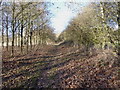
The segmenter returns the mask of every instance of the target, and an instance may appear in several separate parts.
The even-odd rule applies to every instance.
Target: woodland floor
[[[3,87],[10,88],[44,88],[92,88],[120,88],[120,81],[118,77],[119,77],[120,70],[118,63],[118,57],[110,50],[98,51],[94,52],[95,54],[87,56],[85,54],[82,50],[76,50],[78,49],[72,47],[62,46],[54,45],[56,46],[45,46],[43,49],[42,47],[28,53],[29,54],[21,55],[17,55],[13,57],[9,57],[9,52],[3,50],[3,66],[2,71],[3,83]]]

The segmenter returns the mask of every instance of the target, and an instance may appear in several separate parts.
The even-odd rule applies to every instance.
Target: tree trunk
[[[27,54],[28,52],[29,47],[28,49],[29,46],[29,21],[28,24],[26,31],[26,35],[27,33],[26,37],[27,41],[26,39],[26,44]]]
[[[30,29],[30,47],[32,50],[32,32],[33,26],[33,22],[31,22],[32,29]]]
[[[14,55],[14,31],[12,31],[12,55]],[[14,30],[14,29],[13,28],[13,30]]]
[[[105,12],[105,6],[104,2],[100,2],[101,15],[102,21],[102,28],[103,26],[102,30],[103,28],[105,29],[101,31],[103,31],[104,34],[106,31],[106,28],[105,15],[104,16]],[[106,36],[104,35],[103,36],[105,40],[102,42],[102,49],[106,49],[103,47],[105,47],[106,43]]]
[[[23,53],[23,6],[21,7],[22,9],[22,14],[21,27],[21,53]]]
[[[18,47],[20,47],[20,25],[18,28]]]
[[[22,19],[21,26],[21,54],[23,51],[23,21]]]
[[[8,50],[9,39],[8,32],[8,15],[6,18],[6,33],[7,39],[6,46],[8,52]]]
[[[15,3],[13,4],[12,13],[12,55],[14,55],[14,39],[15,29],[14,31],[15,26],[14,17],[15,19],[14,13],[15,15]]]
[[[104,9],[105,11],[104,6],[104,2],[100,2],[101,15],[103,27],[105,24],[105,15],[103,14],[105,13]]]
[[[34,48],[36,43],[35,41],[36,37],[35,39],[35,30],[33,34],[34,40],[33,39],[34,44]]]
[[[2,48],[4,48],[4,25],[3,21],[2,22]],[[3,20],[3,14],[2,15],[2,20]]]
[[[120,33],[120,2],[118,2],[118,15],[117,19],[118,25],[118,54],[120,57],[120,35],[119,37]]]

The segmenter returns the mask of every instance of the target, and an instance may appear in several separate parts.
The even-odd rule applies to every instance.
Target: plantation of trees
[[[53,33],[52,27],[51,29],[47,24],[49,23],[49,17],[47,17],[48,12],[49,13],[46,9],[47,8],[44,2],[42,3],[34,3],[28,2],[30,3],[3,3],[2,12],[2,47],[6,46],[7,52],[10,48],[11,53],[11,55],[14,55],[15,48],[19,47],[21,51],[20,53],[25,53],[25,48],[27,52],[32,49],[33,49],[32,46],[46,44],[48,40],[54,40],[55,36]],[[9,48],[9,46],[10,46],[12,47]]]
[[[62,31],[58,37],[54,31],[54,27],[51,26],[50,21],[53,16],[48,8],[56,4],[52,2],[1,2],[0,10],[1,12],[1,23],[0,32],[1,42],[0,42],[2,49],[2,71],[1,75],[2,79],[2,88],[37,88],[35,89],[42,88],[101,88],[109,88],[116,89],[120,88],[120,81],[119,77],[120,71],[119,65],[120,57],[120,2],[91,2],[80,10],[78,10],[78,14],[72,18],[67,26],[63,32]],[[62,2],[71,10],[75,3],[67,2]],[[77,2],[78,6],[80,5],[79,2]]]

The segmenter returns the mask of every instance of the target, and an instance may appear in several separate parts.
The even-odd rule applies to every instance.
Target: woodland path
[[[43,48],[37,49],[33,53],[33,51],[30,53],[26,55],[17,56],[13,58],[4,58],[3,61],[3,85],[4,87],[8,87],[35,88],[41,88],[45,87],[50,88],[79,88],[77,87],[85,88],[89,88],[87,87],[94,88],[108,88],[112,87],[113,88],[118,87],[117,71],[118,67],[113,65],[112,58],[107,58],[111,55],[110,51],[106,51],[103,53],[101,53],[89,56],[86,56],[82,50],[77,50],[76,48],[64,46],[55,45],[53,46],[47,46]],[[106,60],[111,60],[111,62],[109,61]]]

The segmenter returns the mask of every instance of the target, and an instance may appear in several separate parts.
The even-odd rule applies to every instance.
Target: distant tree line
[[[34,49],[34,45],[35,46],[46,44],[49,42],[47,41],[54,41],[55,37],[55,33],[54,35],[53,30],[49,25],[49,21],[50,17],[49,12],[47,9],[47,8],[49,4],[45,2],[11,2],[3,2],[1,3],[2,19],[2,31],[1,29],[2,35],[2,46],[4,49],[5,47],[7,51],[9,50],[11,51],[11,55],[14,55],[14,52],[15,48],[20,48],[21,53],[27,52],[28,54],[29,50],[30,50]]]

